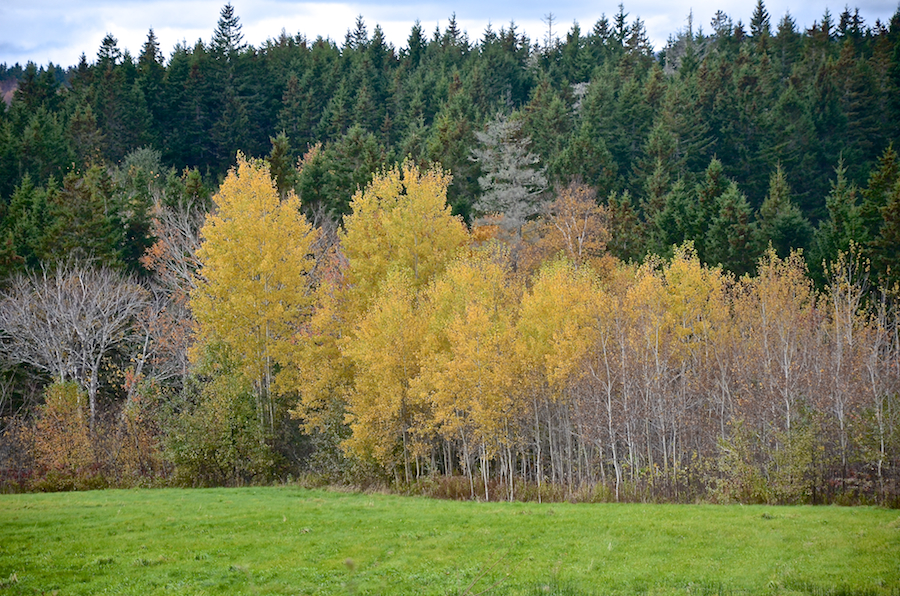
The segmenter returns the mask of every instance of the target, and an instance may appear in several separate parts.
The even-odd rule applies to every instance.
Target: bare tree
[[[61,382],[76,381],[88,394],[92,425],[96,419],[101,368],[114,350],[134,340],[134,321],[148,305],[147,291],[134,280],[108,269],[75,264],[66,265],[15,279],[0,296],[0,327],[3,331],[8,360],[29,364],[49,373]]]
[[[206,213],[201,209],[191,204],[181,205],[176,208],[169,207],[157,202],[152,211],[152,231],[157,240],[141,258],[142,265],[147,269],[154,272],[156,281],[169,295],[172,301],[181,304],[186,304],[188,296],[196,286],[196,274],[199,264],[196,254],[200,247],[200,229],[205,221]]]
[[[540,160],[539,156],[529,151],[530,138],[521,134],[522,122],[499,114],[496,119],[488,123],[485,132],[475,132],[481,146],[472,150],[471,160],[479,163],[484,175],[477,179],[483,193],[473,206],[478,215],[501,215],[500,225],[507,229],[519,231],[526,220],[540,212],[546,198],[545,194],[548,184],[543,168],[536,167]]]

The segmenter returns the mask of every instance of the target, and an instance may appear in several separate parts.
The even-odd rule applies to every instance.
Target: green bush
[[[276,457],[270,445],[272,438],[257,414],[255,394],[249,382],[237,372],[225,371],[204,384],[195,400],[183,399],[180,410],[172,417],[165,452],[175,467],[174,482],[183,486],[203,486],[236,485],[266,482],[272,479],[276,470]]]

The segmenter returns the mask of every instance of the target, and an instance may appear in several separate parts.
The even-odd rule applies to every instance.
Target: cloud
[[[352,2],[296,2],[292,0],[232,0],[247,42],[257,46],[285,31],[290,35],[302,34],[312,39],[321,35],[342,44],[346,31],[354,26],[356,15],[363,15],[370,32],[380,23],[388,40],[397,47],[404,46],[414,22],[419,19],[429,36],[436,25],[444,28],[454,10],[458,23],[474,42],[479,39],[488,23],[496,30],[514,20],[520,32],[527,34],[533,42],[543,40],[548,26],[541,20],[552,11],[561,39],[575,20],[587,31],[604,12],[610,18],[618,11],[618,2],[598,4],[595,0],[559,0],[551,4],[535,0],[502,1],[462,0],[451,5],[439,2],[363,0]],[[180,42],[192,45],[199,39],[210,41],[225,0],[90,0],[73,3],[60,0],[3,0],[0,8],[0,62],[25,64],[29,59],[43,65],[49,61],[65,66],[76,64],[82,52],[92,61],[106,33],[116,36],[120,48],[137,56],[152,26],[165,56]],[[695,29],[710,30],[709,22],[719,8],[748,26],[755,4],[752,0],[675,0],[664,4],[656,0],[633,0],[623,2],[629,22],[640,16],[655,47],[660,50],[669,36],[684,28],[691,11]],[[805,29],[821,18],[825,6],[778,0],[765,2],[774,28],[789,8],[799,27]],[[866,23],[872,26],[877,18],[886,24],[897,9],[896,0],[863,0],[857,4]],[[836,23],[846,3],[828,0],[833,19]]]

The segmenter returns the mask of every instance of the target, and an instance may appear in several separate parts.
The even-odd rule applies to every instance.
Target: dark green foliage
[[[759,230],[759,247],[760,252],[770,244],[780,258],[788,257],[792,249],[800,249],[808,247],[812,239],[813,228],[791,199],[791,190],[787,183],[783,169],[779,165],[770,178],[769,191],[760,209],[758,216]]]
[[[269,169],[278,191],[282,197],[286,196],[287,192],[295,187],[297,180],[297,172],[291,159],[290,147],[290,143],[286,134],[282,132],[275,137],[269,138],[272,145],[271,150],[267,158],[269,165]]]
[[[872,241],[873,264],[885,287],[894,287],[900,280],[900,231],[900,181],[897,181],[889,197],[889,201],[881,210],[883,221],[878,234]]]
[[[338,218],[348,213],[350,200],[357,190],[365,187],[372,175],[386,163],[389,159],[386,149],[380,144],[374,135],[358,126],[354,126],[337,141],[322,148],[314,148],[304,161],[296,183],[299,194],[305,208],[312,214],[326,214],[332,217]]]
[[[693,196],[683,179],[678,179],[663,199],[662,209],[654,215],[651,225],[651,232],[653,252],[660,255],[667,256],[672,255],[672,248],[696,237],[696,231],[698,223]]]
[[[610,239],[607,244],[607,248],[614,256],[625,261],[639,261],[646,252],[645,237],[642,233],[640,220],[631,196],[627,190],[621,194],[613,193],[608,197],[607,205]]]
[[[108,172],[95,164],[82,174],[72,172],[66,175],[59,190],[48,195],[47,203],[50,224],[44,231],[42,242],[43,258],[48,260],[53,258],[96,259],[105,264],[119,265],[121,261],[120,253],[123,239],[123,230],[114,224],[119,214],[113,209],[113,184]]]
[[[876,157],[900,134],[900,16],[870,28],[849,6],[837,19],[827,12],[813,28],[801,33],[791,15],[770,15],[762,0],[757,1],[746,30],[723,12],[716,13],[709,35],[691,25],[654,61],[642,21],[631,19],[624,6],[587,29],[576,23],[538,48],[511,23],[497,30],[489,28],[475,41],[459,28],[456,18],[430,36],[416,23],[402,49],[386,42],[382,29],[358,19],[341,46],[329,40],[282,34],[255,48],[245,43],[236,7],[225,4],[209,40],[175,47],[168,59],[152,28],[136,60],[107,34],[91,64],[86,58],[67,72],[52,65],[4,69],[20,82],[13,103],[0,119],[0,193],[7,201],[26,173],[42,187],[51,176],[60,181],[73,166],[84,170],[97,163],[117,164],[138,146],[149,146],[159,151],[166,166],[198,168],[213,180],[224,175],[238,150],[257,157],[267,154],[280,131],[290,140],[279,158],[291,163],[321,141],[326,152],[371,133],[381,154],[439,163],[455,176],[448,196],[456,212],[467,216],[478,193],[479,167],[468,159],[476,143],[474,133],[499,111],[517,114],[552,182],[560,184],[577,179],[596,188],[599,196],[626,189],[642,204],[661,206],[661,198],[680,177],[691,190],[715,156],[725,176],[737,182],[754,210],[762,207],[772,170],[780,164],[801,215],[815,222],[827,219],[828,180],[841,155],[849,182],[863,184]],[[366,159],[333,155],[342,165],[328,175],[338,181],[319,193],[350,190],[374,168]],[[691,232],[702,254],[708,217],[702,229]],[[316,197],[315,202],[346,203],[346,197]],[[646,224],[658,209],[652,208],[641,214]],[[332,206],[330,210],[339,217],[344,208]]]
[[[757,231],[756,224],[752,219],[752,211],[746,197],[740,191],[735,183],[731,183],[723,193],[716,199],[716,213],[711,222],[706,236],[705,255],[700,255],[703,260],[713,265],[718,264],[738,275],[752,272],[757,261],[756,242]]]
[[[829,217],[821,222],[815,234],[815,249],[812,262],[813,267],[820,267],[822,263],[835,261],[841,252],[848,253],[852,243],[863,244],[867,237],[860,211],[858,187],[847,179],[846,170],[842,160],[835,170],[836,179],[832,184],[832,190],[825,199]]]
[[[750,33],[752,37],[757,38],[767,36],[769,36],[771,32],[770,27],[770,18],[762,0],[758,0],[751,18],[750,25]]]

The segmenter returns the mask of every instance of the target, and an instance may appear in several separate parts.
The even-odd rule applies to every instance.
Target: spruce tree
[[[706,262],[712,265],[718,264],[739,276],[751,272],[759,254],[756,250],[756,224],[752,219],[752,211],[745,195],[739,191],[736,183],[732,182],[717,201],[718,212],[711,222],[706,239],[706,247],[707,253]]]
[[[543,170],[535,167],[541,158],[530,151],[530,138],[521,135],[522,122],[499,114],[496,118],[488,124],[484,132],[475,132],[480,145],[472,150],[472,160],[479,164],[483,175],[477,179],[482,193],[472,207],[477,215],[502,215],[501,225],[508,230],[519,230],[528,218],[538,214],[545,199],[547,180]]]
[[[767,37],[771,34],[770,23],[770,18],[762,0],[758,0],[751,18],[750,25],[751,36],[755,39],[763,37]]]
[[[792,249],[807,247],[812,239],[812,229],[811,225],[791,199],[791,191],[780,163],[770,178],[769,191],[760,209],[758,218],[759,228],[759,237],[758,248],[761,252],[770,244],[780,258],[786,258],[790,253]]]

